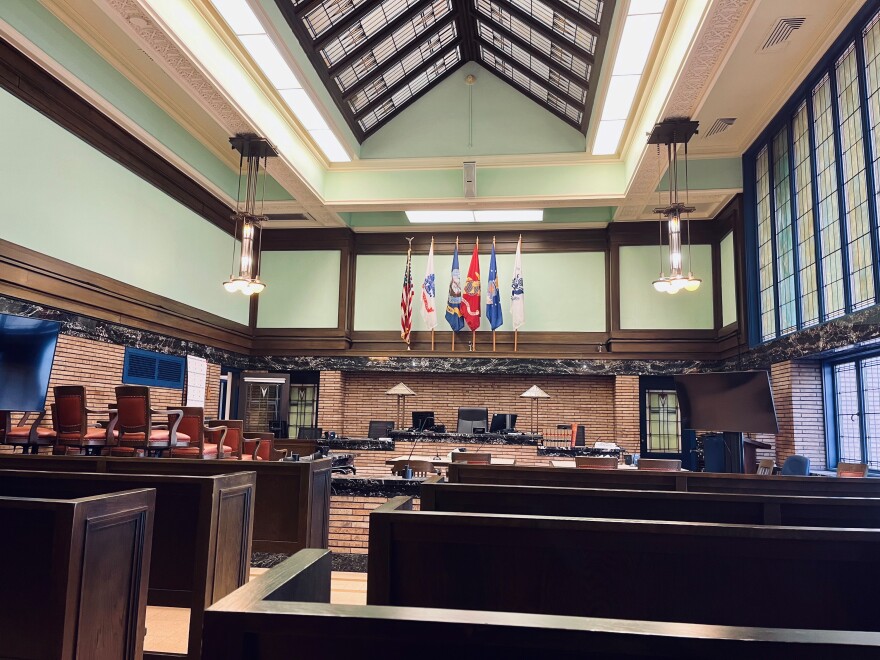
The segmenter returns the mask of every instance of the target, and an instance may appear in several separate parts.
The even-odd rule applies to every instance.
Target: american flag
[[[409,347],[410,341],[410,335],[412,327],[412,304],[414,292],[411,270],[411,244],[407,254],[406,268],[403,281],[401,301],[401,337]]]

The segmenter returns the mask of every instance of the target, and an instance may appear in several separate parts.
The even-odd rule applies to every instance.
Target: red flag
[[[480,324],[481,318],[481,291],[479,257],[479,244],[477,240],[472,256],[462,297],[461,311],[467,325],[473,331],[477,330]]]

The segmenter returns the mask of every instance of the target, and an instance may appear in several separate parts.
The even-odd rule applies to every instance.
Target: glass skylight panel
[[[482,21],[478,21],[478,30],[480,38],[490,43],[497,49],[508,55],[537,75],[567,94],[584,102],[586,98],[586,90],[556,70],[552,70],[539,60],[532,57],[528,50],[521,47],[492,28]]]
[[[359,112],[407,75],[421,67],[439,51],[451,44],[458,34],[454,22],[450,22],[441,29],[441,31],[425,40],[418,48],[399,61],[394,63],[377,77],[364,85],[349,101],[349,105],[355,114]]]
[[[371,37],[384,28],[414,5],[418,4],[419,0],[384,0],[355,23],[338,35],[332,38],[320,52],[328,68],[333,66]],[[424,21],[428,21],[430,16],[425,16]]]
[[[541,101],[552,107],[560,113],[564,115],[574,122],[580,124],[583,114],[581,110],[573,107],[563,99],[535,81],[514,69],[506,62],[481,45],[480,50],[481,57],[485,63],[509,79]]]
[[[456,66],[461,60],[461,48],[457,47],[443,57],[435,61],[423,71],[391,96],[392,97],[383,101],[377,106],[370,109],[358,119],[358,123],[364,131],[368,131],[411,100],[421,91],[431,83]]]
[[[541,34],[534,31],[524,22],[513,16],[498,4],[489,0],[474,0],[477,10],[492,21],[554,61],[559,63],[580,77],[589,80],[591,68],[589,64],[566,48],[547,39]]]
[[[539,0],[507,0],[513,5],[527,13],[538,22],[590,53],[594,53],[597,40],[597,35],[567,18]]]
[[[576,11],[580,14],[598,24],[601,20],[604,3],[602,0],[561,0],[563,3]]]
[[[337,74],[334,79],[341,91],[346,91],[376,71],[379,67],[405,48],[422,34],[435,26],[437,22],[449,14],[452,9],[451,0],[435,0],[432,4],[390,35],[383,39],[351,64]]]
[[[304,15],[302,19],[305,26],[310,35],[314,39],[318,37],[334,26],[340,23],[357,7],[363,4],[368,0],[326,0]]]

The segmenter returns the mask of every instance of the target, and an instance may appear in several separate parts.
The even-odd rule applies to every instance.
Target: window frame
[[[841,459],[840,430],[838,422],[838,413],[837,380],[835,374],[835,367],[846,364],[854,364],[855,368],[858,407],[860,440],[862,460],[869,465],[869,471],[873,474],[880,473],[880,455],[876,459],[877,467],[872,467],[868,460],[868,434],[866,414],[867,407],[863,373],[863,363],[867,360],[880,357],[880,347],[867,351],[849,353],[822,363],[822,381],[824,409],[826,456],[827,469],[835,470]]]
[[[880,222],[877,207],[880,181],[875,181],[875,163],[880,157],[875,151],[872,137],[865,51],[866,35],[880,16],[876,3],[866,3],[860,10],[818,63],[743,155],[744,211],[746,242],[746,283],[749,343],[754,346],[848,315],[854,311],[851,290],[850,245],[847,233],[846,193],[841,148],[840,102],[837,85],[837,65],[853,44],[856,59],[858,98],[870,237],[869,244],[874,292],[873,300],[855,309],[863,309],[880,303]],[[776,159],[773,141],[782,130],[787,134],[789,200],[788,212],[795,271],[795,329],[784,332],[780,322],[778,265],[774,263],[772,272],[773,310],[776,325],[774,335],[765,337],[761,323],[762,313],[769,311],[762,308],[757,226],[757,157],[763,148],[767,150],[773,254],[778,254],[776,227],[775,180],[774,163]],[[842,314],[829,319],[825,302],[825,276],[821,243],[816,144],[812,93],[822,82],[826,75],[829,79],[832,139],[835,159],[834,174],[837,195],[834,224],[840,232],[840,258],[842,269],[844,309]],[[813,234],[815,241],[815,262],[819,321],[804,324],[800,291],[801,265],[798,256],[798,228],[800,219],[795,181],[796,157],[794,150],[794,118],[806,102],[811,182]]]

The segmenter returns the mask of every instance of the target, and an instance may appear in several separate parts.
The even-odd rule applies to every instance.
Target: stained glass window
[[[760,294],[760,313],[762,338],[766,340],[776,336],[775,296],[773,271],[774,267],[773,250],[773,236],[770,206],[769,151],[766,145],[759,153],[756,160],[757,227]]]
[[[866,75],[867,113],[870,130],[869,143],[871,147],[871,156],[877,208],[880,208],[880,13],[878,13],[864,30],[863,39],[866,67]],[[880,217],[874,220],[880,224]]]
[[[819,310],[817,284],[815,225],[813,213],[813,186],[811,168],[811,153],[809,139],[809,124],[807,107],[805,102],[797,111],[792,121],[796,222],[796,233],[800,291],[801,323],[804,328],[819,322]]]
[[[794,252],[791,215],[791,199],[789,171],[790,167],[787,129],[783,128],[773,140],[773,164],[774,206],[777,282],[777,292],[779,316],[779,334],[785,334],[794,331],[797,326],[795,291]]]

